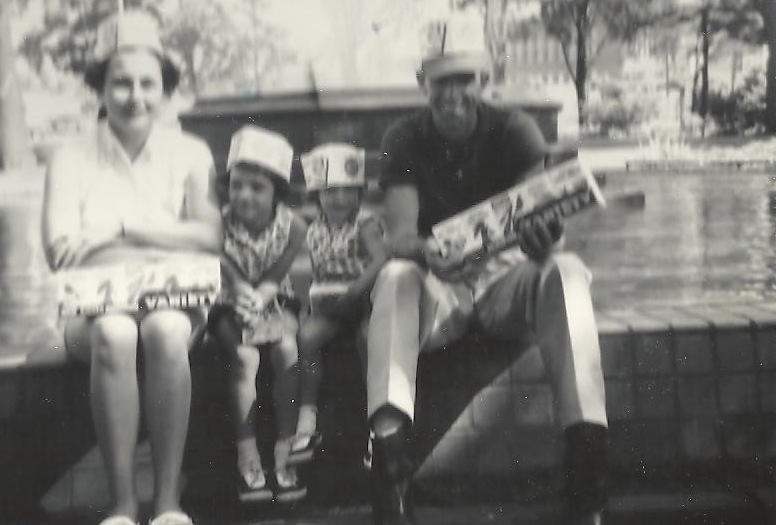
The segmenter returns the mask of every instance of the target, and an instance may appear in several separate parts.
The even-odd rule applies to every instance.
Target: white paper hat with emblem
[[[237,165],[243,163],[262,167],[274,173],[284,181],[290,184],[291,170],[293,158],[293,148],[284,136],[272,131],[252,125],[245,125],[232,135],[227,161],[227,172]]]
[[[133,9],[117,13],[104,20],[97,29],[96,39],[92,54],[95,61],[101,61],[108,58],[119,49],[130,48],[146,48],[163,58],[167,58],[164,52],[157,22],[150,13],[137,9]]]
[[[342,143],[333,143],[319,146],[305,154],[301,155],[301,159],[307,190],[314,191],[335,187],[363,187],[365,183],[365,149]]]
[[[467,73],[488,73],[491,68],[491,64],[485,40],[483,19],[476,11],[472,10],[448,14],[444,17],[430,20],[422,28],[420,37],[422,58],[421,67],[421,72],[425,77],[433,79],[454,74]]]

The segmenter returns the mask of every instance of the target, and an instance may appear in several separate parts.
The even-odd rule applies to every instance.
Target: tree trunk
[[[185,52],[185,58],[190,88],[193,95],[195,99],[199,97],[199,89],[195,66],[193,46],[191,48],[187,48]]]
[[[576,65],[575,86],[577,95],[578,107],[578,116],[580,129],[587,123],[586,102],[586,83],[588,70],[587,57],[587,39],[588,35],[587,5],[585,1],[578,9],[576,24],[577,41],[576,46]]]
[[[487,0],[485,4],[485,36],[487,43],[492,65],[493,83],[497,85],[503,84],[505,79],[506,67],[506,44],[504,36],[504,27],[503,27],[506,8],[506,0]]]
[[[710,8],[708,6],[703,9],[701,16],[702,53],[703,61],[701,75],[701,90],[699,104],[699,113],[703,120],[702,133],[705,136],[706,119],[708,111],[709,79],[709,43],[710,39],[709,30],[709,12]]]
[[[698,82],[700,73],[699,52],[699,43],[696,39],[696,43],[694,53],[694,69],[692,82],[691,95],[691,105],[690,112],[696,114],[698,113]]]
[[[32,164],[32,157],[30,149],[23,103],[15,65],[15,51],[11,40],[10,21],[12,6],[11,2],[0,1],[0,160],[4,170],[17,168]]]
[[[766,103],[765,114],[766,132],[770,134],[776,133],[776,0],[764,0],[760,5],[768,46],[768,55],[766,73]]]

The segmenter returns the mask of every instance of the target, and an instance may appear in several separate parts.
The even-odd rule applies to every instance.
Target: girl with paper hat
[[[242,501],[259,501],[271,499],[281,502],[297,501],[306,495],[306,489],[300,482],[294,467],[287,462],[297,422],[296,397],[298,392],[297,349],[296,343],[298,306],[287,272],[304,241],[306,223],[284,204],[290,179],[293,150],[287,140],[277,133],[247,124],[232,136],[227,162],[228,180],[228,203],[223,210],[224,243],[223,247],[224,297],[211,312],[209,323],[211,332],[228,355],[231,363],[231,407],[237,443],[239,496]],[[274,448],[274,478],[268,481],[257,446],[255,432],[256,380],[262,353],[268,357],[274,373],[273,400],[276,412],[278,435]]]
[[[94,63],[87,68],[85,82],[95,90],[105,108],[106,118],[100,121],[94,133],[58,149],[48,166],[42,225],[43,240],[49,265],[56,272],[77,267],[93,267],[208,254],[218,256],[222,245],[221,227],[213,187],[214,168],[211,152],[200,139],[158,124],[160,110],[177,84],[177,70],[164,53],[154,21],[146,12],[128,10],[101,23],[94,49]],[[134,485],[134,455],[139,427],[140,407],[142,401],[154,460],[155,489],[151,525],[188,525],[192,522],[179,505],[180,474],[190,407],[191,385],[188,352],[191,335],[204,325],[204,313],[193,309],[171,309],[148,312],[123,312],[67,318],[64,324],[65,347],[75,358],[91,364],[90,387],[97,442],[104,458],[113,505],[103,525],[130,525],[137,522],[139,505]],[[139,395],[136,361],[138,346],[143,346],[144,396]]]
[[[298,338],[300,357],[300,411],[296,437],[291,454],[291,461],[300,462],[311,460],[321,438],[317,430],[317,398],[322,377],[321,354],[323,347],[342,331],[349,330],[356,331],[364,320],[369,291],[380,268],[387,258],[382,241],[382,229],[378,216],[362,207],[361,199],[365,182],[364,172],[365,150],[346,144],[325,144],[301,156],[307,189],[315,194],[320,210],[307,232],[307,242],[313,270],[313,282],[310,289],[311,312],[302,325]]]

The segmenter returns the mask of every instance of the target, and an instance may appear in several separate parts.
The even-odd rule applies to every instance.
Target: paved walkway
[[[717,491],[700,491],[689,494],[673,493],[647,493],[615,495],[611,498],[604,525],[768,525],[776,523],[775,486],[773,491],[765,489],[748,493]],[[525,504],[498,504],[474,506],[421,507],[416,510],[417,525],[564,525],[558,507],[551,502]],[[244,509],[237,515],[233,510],[215,516],[195,516],[197,525],[372,525],[371,512],[368,506],[327,509],[326,510],[261,507]],[[99,517],[64,518],[55,522],[45,522],[53,525],[69,525],[75,519],[80,523],[99,523]],[[33,525],[37,521],[18,525]]]

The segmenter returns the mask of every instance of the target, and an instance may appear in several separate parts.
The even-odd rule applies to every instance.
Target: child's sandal
[[[272,491],[268,485],[266,476],[260,464],[255,463],[250,465],[248,469],[243,472],[239,472],[239,481],[238,495],[241,502],[262,502],[271,500],[273,496]]]
[[[322,435],[318,431],[311,434],[296,434],[287,462],[290,465],[298,464],[308,462],[312,460],[315,453],[322,443]]]
[[[293,503],[303,500],[307,495],[307,487],[302,484],[295,470],[275,471],[275,489],[274,500],[278,503]]]

